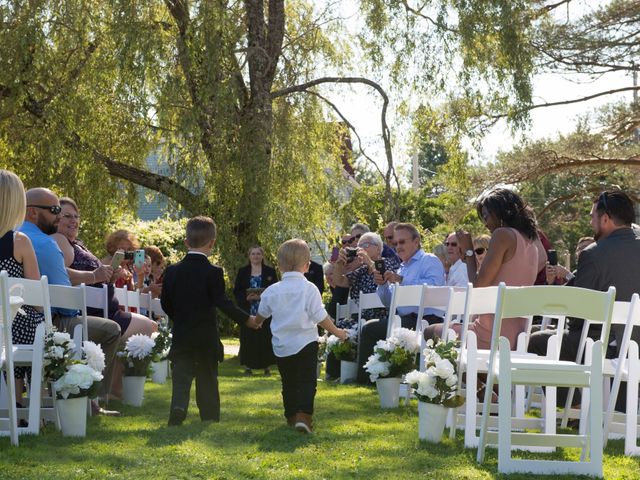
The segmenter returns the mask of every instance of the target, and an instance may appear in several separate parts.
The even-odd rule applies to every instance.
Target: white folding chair
[[[127,311],[133,311],[133,309],[136,309],[137,313],[140,313],[141,302],[140,301],[140,291],[138,290],[130,291],[132,290],[126,290],[127,300]]]
[[[157,317],[163,317],[167,320],[168,316],[164,311],[162,308],[161,302],[160,298],[152,298],[151,301],[151,309],[152,315],[156,316]]]
[[[479,463],[483,462],[487,444],[498,444],[498,471],[502,473],[529,472],[539,474],[579,474],[602,476],[603,433],[602,424],[602,365],[604,357],[603,344],[607,346],[616,289],[610,286],[608,293],[574,287],[543,286],[531,287],[507,287],[500,283],[492,334],[488,373],[477,457]],[[499,336],[503,318],[522,317],[535,314],[550,315],[556,314],[588,319],[592,322],[602,324],[602,338],[593,345],[592,363],[583,365],[571,362],[535,357],[512,358],[508,339]],[[512,432],[511,389],[514,384],[531,385],[570,386],[583,388],[583,398],[589,398],[588,426],[585,434],[572,435],[551,433]],[[553,460],[515,459],[511,457],[512,446],[518,448],[525,445],[575,447],[583,449],[579,462]],[[498,432],[488,432],[489,405],[495,382],[499,384]]]
[[[4,377],[2,370],[6,372],[6,388],[3,388],[3,393],[7,398],[6,404],[7,410],[7,415],[0,417],[0,435],[9,434],[12,446],[19,446],[19,436],[17,421],[17,411],[15,399],[15,390],[14,363],[13,359],[14,353],[14,348],[12,344],[11,325],[14,318],[18,310],[23,304],[22,298],[18,296],[10,296],[7,281],[8,275],[6,271],[0,272],[0,299],[1,305],[0,320],[1,324],[0,335],[0,376]]]
[[[86,305],[88,308],[101,309],[103,318],[108,318],[108,285],[104,284],[100,287],[94,287],[83,284],[81,285],[84,290]]]
[[[400,285],[397,283],[392,285],[392,294],[389,311],[386,336],[385,338],[389,338],[394,330],[401,326],[401,321],[400,316],[396,314],[397,308],[406,307],[419,307],[421,303],[424,290],[422,285]]]
[[[31,367],[31,378],[28,390],[28,397],[22,400],[25,408],[18,409],[18,416],[22,419],[27,419],[28,427],[18,427],[18,433],[38,434],[40,427],[40,419],[43,414],[54,420],[53,411],[53,406],[44,406],[42,396],[45,326],[51,327],[52,323],[51,308],[47,276],[42,276],[40,280],[32,280],[21,278],[7,277],[6,281],[9,289],[16,289],[20,291],[25,305],[43,308],[45,322],[37,327],[33,345],[13,345],[13,362],[15,366],[26,366]],[[15,396],[12,400],[15,405]]]
[[[640,448],[638,444],[638,385],[640,381],[640,361],[638,344],[630,339],[634,327],[640,327],[640,298],[637,293],[632,296],[631,302],[616,302],[612,319],[612,324],[620,324],[625,325],[617,360],[606,359],[604,366],[604,376],[613,377],[613,383],[608,400],[605,418],[604,439],[605,447],[609,438],[618,438],[621,434],[625,439],[625,455],[634,456],[640,455]],[[614,412],[621,382],[627,382],[626,408],[625,413]]]
[[[341,304],[337,305],[336,310],[336,322],[344,319],[351,318],[352,315],[358,313],[358,305],[354,299],[349,298],[346,304]]]
[[[150,293],[139,293],[139,303],[140,309],[138,312],[151,318],[151,303],[152,297]]]
[[[358,337],[357,350],[361,349],[360,348],[360,335],[363,326],[366,322],[363,317],[363,311],[370,309],[384,309],[385,307],[380,298],[376,292],[370,293],[366,293],[360,292],[359,299],[357,304],[358,310],[357,312],[358,316]]]
[[[125,311],[129,311],[128,296],[126,287],[114,287],[114,297],[118,300],[119,304],[123,307]]]

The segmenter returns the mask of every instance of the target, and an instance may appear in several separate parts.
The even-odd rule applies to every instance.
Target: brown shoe
[[[296,422],[296,417],[297,416],[294,415],[286,417],[287,421],[287,425],[290,427],[294,427]]]
[[[300,412],[298,412],[295,417],[295,424],[294,426],[296,431],[303,433],[312,433],[313,428],[312,427],[312,415]]]

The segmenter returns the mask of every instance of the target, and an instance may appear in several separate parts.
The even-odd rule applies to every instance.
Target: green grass
[[[222,420],[218,425],[199,421],[194,399],[185,425],[177,428],[166,427],[170,397],[170,386],[147,383],[143,408],[126,407],[114,402],[111,407],[121,409],[123,417],[94,417],[89,419],[86,439],[63,438],[50,424],[38,437],[22,436],[18,448],[10,447],[8,437],[0,438],[0,478],[5,479],[202,479],[267,479],[376,478],[473,479],[499,478],[532,479],[532,475],[498,476],[496,451],[489,448],[486,463],[480,467],[475,461],[476,450],[464,450],[461,432],[455,441],[445,438],[439,446],[420,442],[417,438],[417,408],[416,403],[390,411],[380,410],[375,389],[320,382],[316,399],[315,434],[307,437],[288,428],[282,415],[279,375],[244,377],[236,359],[227,359],[221,366],[220,385],[222,401]],[[606,451],[604,470],[606,479],[639,478],[640,459],[624,457],[622,440],[610,442]],[[556,457],[569,456],[575,459],[579,452],[572,450],[557,452]],[[553,476],[554,480],[573,477]]]

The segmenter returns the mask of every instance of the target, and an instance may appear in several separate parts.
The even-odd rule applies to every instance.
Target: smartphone
[[[556,250],[548,250],[547,252],[548,260],[549,264],[553,266],[557,265],[558,263],[557,253]]]
[[[117,269],[120,265],[124,259],[124,251],[122,250],[117,250],[114,254],[112,258],[111,263],[112,268]]]
[[[382,275],[384,275],[386,268],[384,260],[380,259],[381,260],[376,260],[374,261],[375,269]]]
[[[140,269],[143,267],[145,259],[145,251],[141,249],[135,251],[134,255],[133,262],[136,268]]]
[[[335,246],[334,246],[332,250],[331,256],[329,261],[334,264],[337,260],[339,255],[339,247]]]

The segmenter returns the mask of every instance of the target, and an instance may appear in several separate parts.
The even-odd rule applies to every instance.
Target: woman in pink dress
[[[507,189],[500,188],[491,191],[480,200],[476,206],[478,214],[491,234],[488,251],[479,269],[477,267],[472,238],[468,232],[462,231],[456,232],[462,259],[466,262],[469,281],[477,288],[497,285],[502,281],[508,286],[530,286],[534,284],[538,272],[544,268],[546,263],[546,253],[538,237],[536,220],[533,212],[523,201],[519,195]],[[480,315],[470,322],[469,330],[476,332],[478,349],[489,349],[493,324],[494,315]],[[526,318],[521,318],[503,319],[500,335],[509,339],[512,349],[515,348],[518,334],[526,329]],[[425,330],[425,337],[441,336],[441,326],[435,325]],[[455,332],[460,333],[461,325],[454,325]]]

